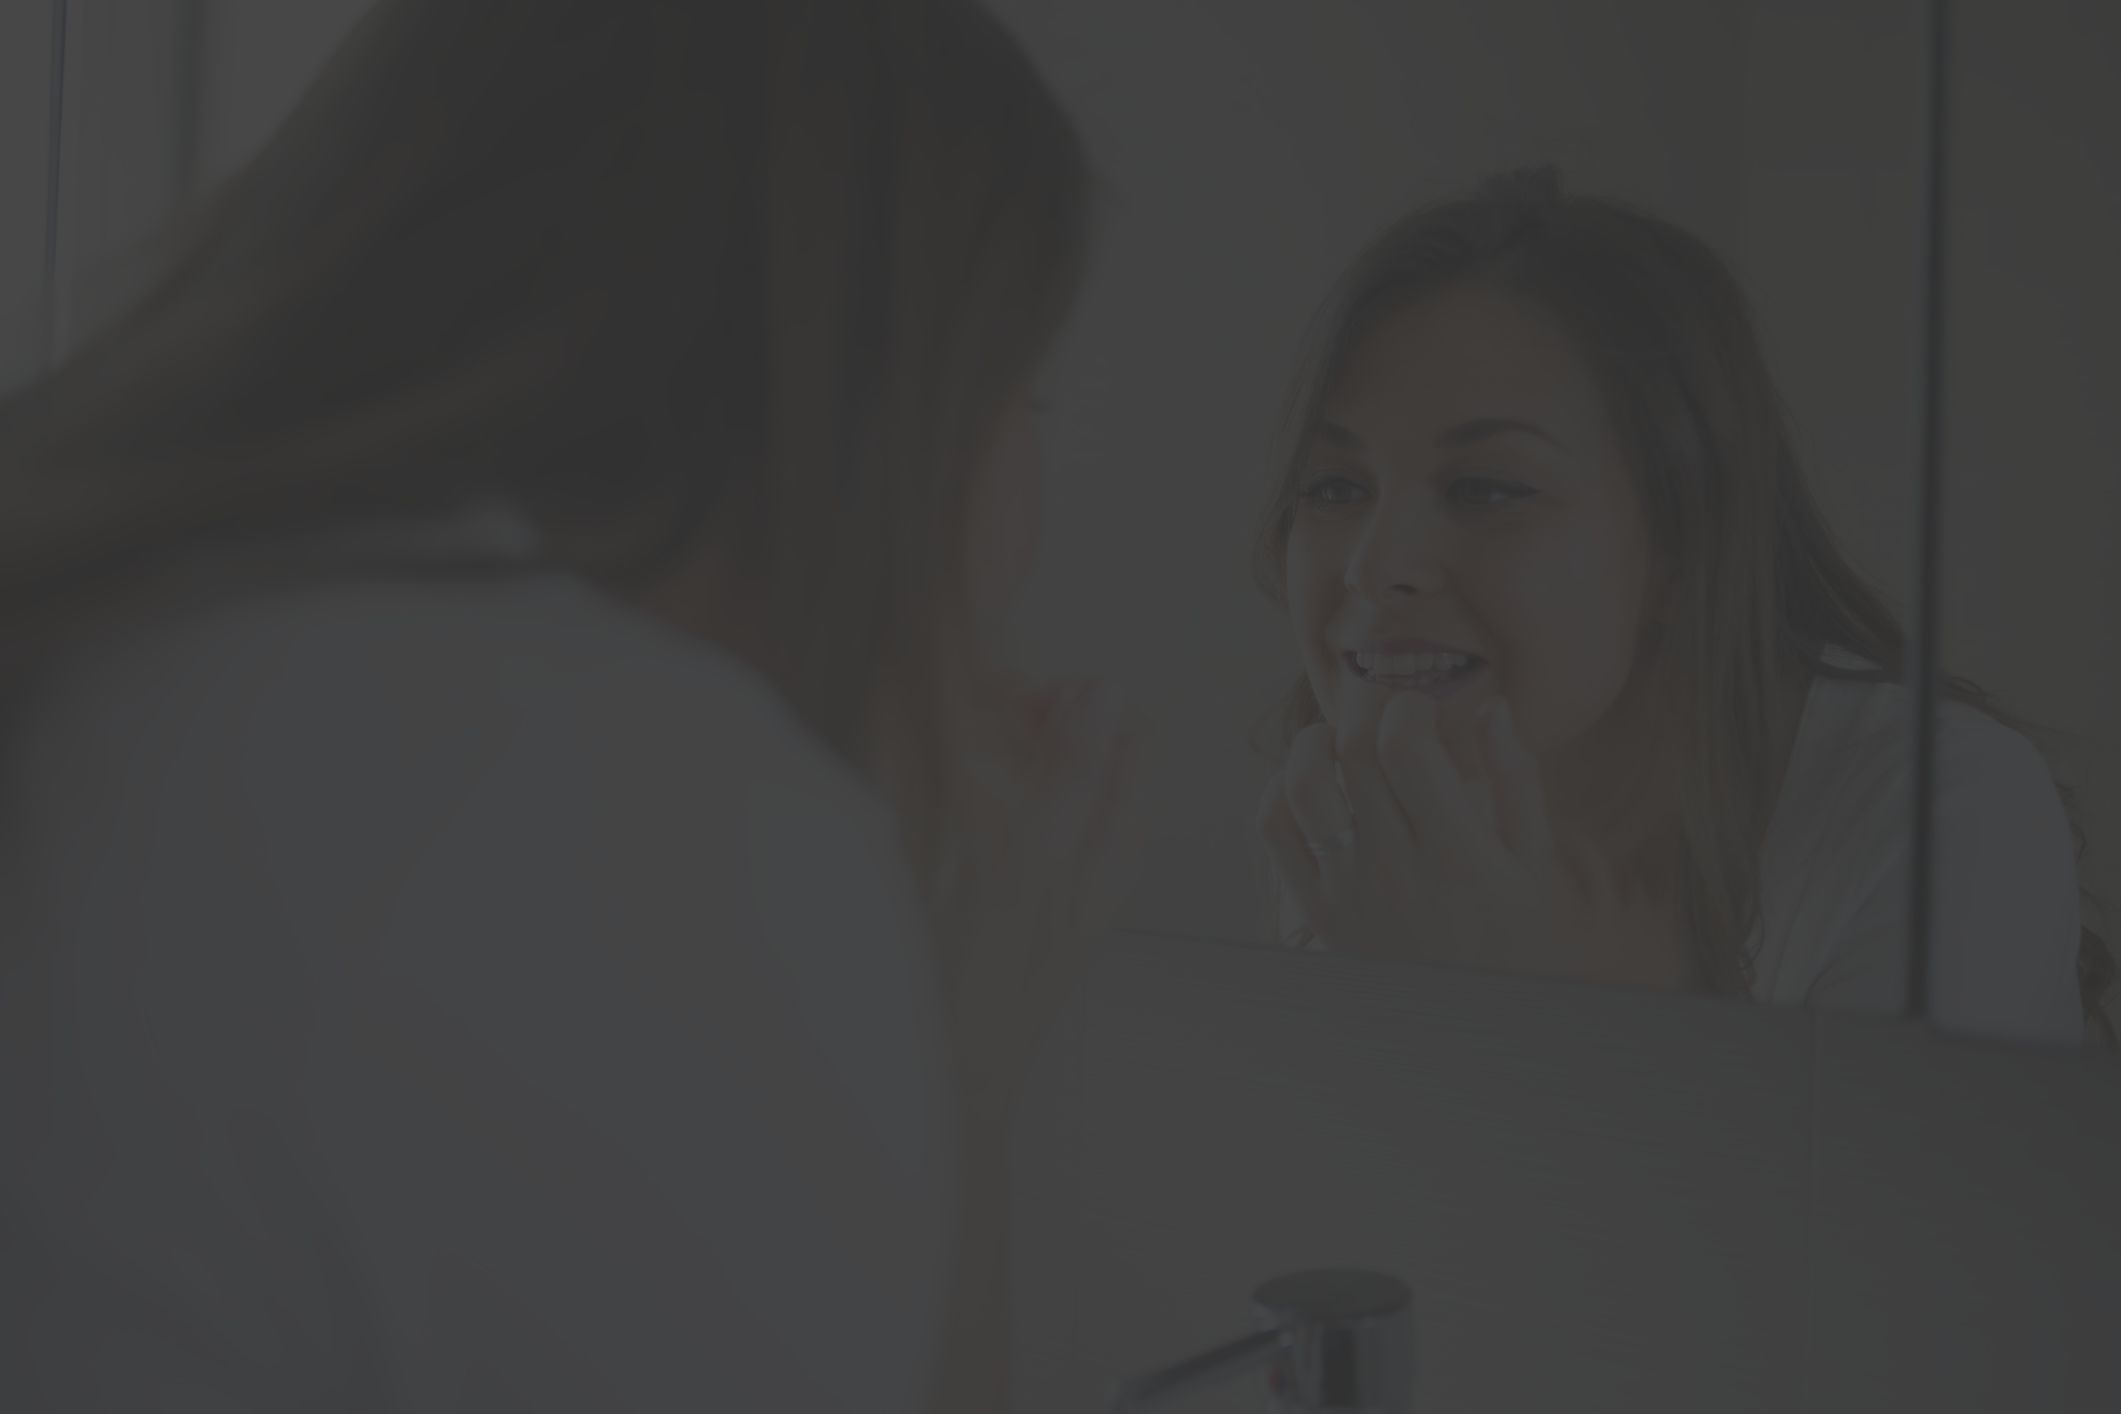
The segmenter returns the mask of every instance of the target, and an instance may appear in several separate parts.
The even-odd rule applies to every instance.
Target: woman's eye
[[[1479,509],[1504,506],[1537,494],[1532,488],[1482,477],[1469,477],[1455,480],[1449,489],[1449,497],[1454,504]]]
[[[1326,474],[1312,479],[1305,484],[1302,497],[1313,504],[1327,506],[1343,506],[1352,504],[1367,494],[1366,488],[1348,477],[1332,474]]]

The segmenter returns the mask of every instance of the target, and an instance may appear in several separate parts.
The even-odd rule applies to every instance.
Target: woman
[[[996,665],[977,613],[1011,592],[1036,497],[1029,389],[1084,262],[1086,178],[1078,137],[1025,57],[982,10],[954,0],[382,0],[266,151],[198,214],[150,296],[43,382],[0,405],[0,527],[9,692],[0,1010],[0,1405],[11,1409],[996,1408],[999,1384],[1003,1115],[1029,1045],[1107,886],[1130,756],[1126,735],[1079,697],[1034,696]]]
[[[1531,173],[1402,220],[1361,255],[1335,294],[1293,405],[1295,437],[1257,546],[1262,582],[1290,610],[1305,671],[1285,714],[1287,764],[1263,798],[1261,821],[1285,896],[1287,936],[1356,950],[1789,1002],[1901,1011],[1907,1003],[1904,638],[1891,613],[1836,549],[1807,490],[1738,285],[1705,245],[1665,223],[1607,202],[1562,195],[1552,173]],[[2072,825],[2039,755],[1976,688],[1955,681],[1940,716],[1931,1014],[1940,1025],[2024,1040],[2074,1043],[2097,1012],[2098,948],[2081,934]]]

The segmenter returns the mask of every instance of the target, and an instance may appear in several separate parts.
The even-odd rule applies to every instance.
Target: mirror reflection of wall
[[[2090,897],[2086,921],[2112,939],[2121,915],[2121,590],[2112,543],[2121,526],[2121,480],[2112,471],[2112,390],[2121,384],[2121,283],[2111,254],[2121,240],[2121,185],[2115,182],[2121,103],[2109,79],[2121,57],[2121,17],[2110,8],[2043,1],[2019,7],[1958,5],[1950,230],[1943,622],[1950,658],[2043,730],[2038,738],[2075,789],[2085,848],[2080,871]],[[2109,995],[2108,1014],[2121,1018],[2121,1002]]]

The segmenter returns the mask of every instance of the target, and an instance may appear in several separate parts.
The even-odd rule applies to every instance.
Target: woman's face
[[[1564,338],[1527,304],[1499,292],[1459,287],[1385,318],[1355,350],[1330,389],[1299,470],[1297,503],[1286,559],[1289,601],[1306,673],[1329,723],[1341,721],[1360,695],[1418,690],[1440,699],[1446,741],[1465,742],[1472,715],[1488,699],[1504,697],[1529,748],[1549,761],[1573,747],[1593,745],[1624,699],[1644,642],[1653,578],[1647,526],[1630,470],[1595,380]]]

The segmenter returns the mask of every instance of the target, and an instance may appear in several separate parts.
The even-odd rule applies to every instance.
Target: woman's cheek
[[[1504,690],[1528,750],[1544,756],[1573,744],[1601,726],[1622,701],[1633,667],[1635,636],[1605,613],[1587,613],[1579,615],[1556,615],[1535,627],[1529,625],[1518,634],[1509,654],[1510,671]]]

